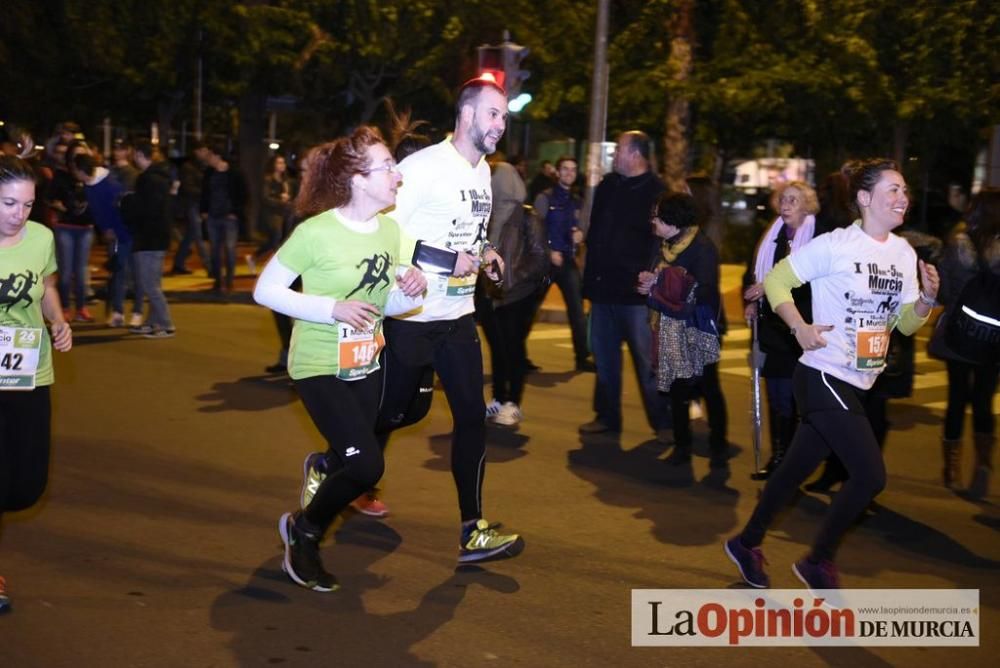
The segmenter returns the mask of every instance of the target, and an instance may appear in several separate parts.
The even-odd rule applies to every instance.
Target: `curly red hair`
[[[308,166],[294,204],[297,215],[304,219],[328,210],[348,204],[351,200],[351,180],[354,175],[365,171],[371,165],[366,150],[371,146],[385,143],[378,129],[370,126],[360,126],[349,135],[313,148],[308,153]]]

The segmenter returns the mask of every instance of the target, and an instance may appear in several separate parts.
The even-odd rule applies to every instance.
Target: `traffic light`
[[[481,78],[484,75],[491,75],[496,83],[503,88],[505,83],[504,54],[504,50],[502,46],[495,46],[486,45],[478,47],[478,74]]]
[[[481,76],[488,73],[492,75],[494,79],[507,93],[508,99],[514,99],[520,94],[522,84],[530,75],[529,71],[521,69],[521,63],[530,52],[529,48],[510,42],[509,33],[505,30],[503,43],[499,45],[484,45],[477,48],[478,56],[478,74]]]
[[[530,75],[530,71],[521,69],[521,64],[531,51],[526,47],[508,41],[503,42],[503,66],[505,77],[505,87],[509,99],[516,98],[520,93],[522,84]]]

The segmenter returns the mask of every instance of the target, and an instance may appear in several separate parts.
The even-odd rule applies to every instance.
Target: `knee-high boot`
[[[765,466],[751,475],[753,480],[767,480],[782,461],[794,435],[797,422],[794,417],[787,417],[773,412],[770,416],[770,429],[772,452],[771,456]]]
[[[942,478],[944,486],[950,489],[954,489],[960,485],[961,472],[960,468],[961,456],[961,447],[962,443],[961,439],[942,439],[942,449],[943,465]]]
[[[972,480],[968,490],[969,496],[976,499],[982,499],[988,494],[989,480],[992,470],[992,456],[995,445],[995,435],[987,433],[974,433],[975,457],[975,467]]]

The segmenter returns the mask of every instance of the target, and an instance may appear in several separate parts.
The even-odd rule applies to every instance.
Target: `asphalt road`
[[[634,588],[727,588],[739,581],[720,544],[743,525],[754,504],[759,484],[750,480],[746,330],[736,328],[726,343],[722,377],[729,407],[733,473],[727,481],[708,480],[705,424],[696,422],[696,457],[690,472],[669,470],[642,417],[633,380],[626,382],[626,426],[619,439],[578,437],[576,426],[589,420],[593,375],[571,373],[572,351],[565,325],[541,322],[532,335],[529,354],[544,369],[531,377],[524,403],[525,420],[517,432],[491,429],[484,498],[487,517],[522,532],[528,546],[519,558],[456,571],[458,507],[448,465],[450,421],[444,397],[437,395],[429,418],[392,439],[382,497],[393,513],[382,521],[351,514],[329,536],[322,555],[344,588],[324,595],[293,586],[281,573],[277,518],[296,504],[304,455],[323,446],[286,379],[262,373],[277,351],[270,314],[249,304],[202,302],[174,303],[177,338],[153,342],[95,325],[77,327],[75,349],[57,357],[52,475],[45,501],[31,511],[5,517],[0,551],[0,570],[8,579],[15,610],[0,618],[0,665],[5,668],[73,666],[721,666],[943,666],[992,666],[1000,644],[992,633],[1000,607],[1000,518],[994,494],[988,503],[972,503],[941,488],[939,439],[944,374],[938,363],[921,358],[915,396],[892,404],[893,431],[887,444],[888,488],[879,499],[882,510],[853,529],[838,557],[845,586],[864,588],[979,588],[983,644],[978,649],[912,648],[631,648],[629,594]],[[798,587],[789,566],[803,554],[830,497],[800,496],[764,545],[775,587]]]

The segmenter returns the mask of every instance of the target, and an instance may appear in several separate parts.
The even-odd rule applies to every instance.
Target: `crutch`
[[[764,361],[764,355],[760,348],[758,336],[758,313],[756,310],[754,316],[750,319],[751,335],[751,345],[748,360],[751,371],[751,404],[750,408],[753,452],[754,452],[754,472],[761,470],[762,413],[762,405],[760,376]]]

